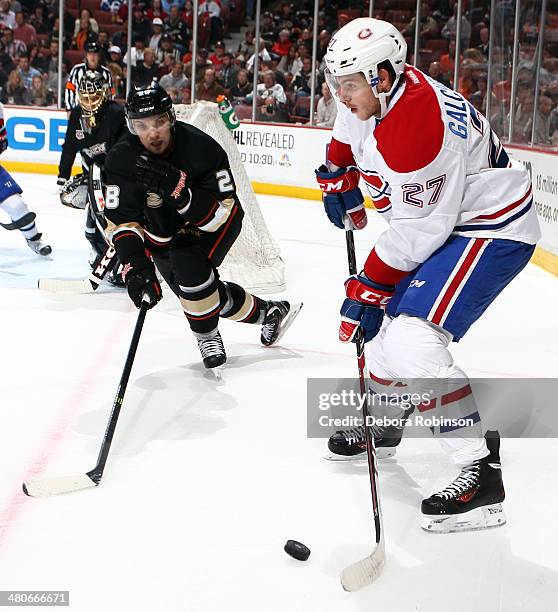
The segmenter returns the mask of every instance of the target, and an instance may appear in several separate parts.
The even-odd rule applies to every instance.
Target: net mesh
[[[250,291],[262,293],[273,293],[285,290],[285,271],[279,248],[271,235],[264,219],[249,178],[244,167],[234,138],[219,114],[217,103],[199,102],[193,105],[175,105],[175,112],[178,120],[194,125],[214,138],[226,151],[234,177],[238,196],[245,213],[241,234],[232,247],[219,269],[221,279],[236,282]]]

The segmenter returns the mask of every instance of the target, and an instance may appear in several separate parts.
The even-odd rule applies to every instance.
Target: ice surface
[[[369,553],[373,538],[366,466],[324,462],[325,441],[306,439],[306,378],[357,375],[353,349],[337,342],[337,315],[347,268],[343,233],[328,224],[318,203],[272,197],[258,198],[288,267],[289,298],[306,304],[279,347],[267,349],[259,345],[259,329],[224,321],[220,328],[230,357],[221,382],[204,372],[195,343],[171,292],[148,314],[103,484],[95,489],[59,497],[30,499],[20,491],[26,477],[67,475],[93,468],[137,315],[124,292],[103,292],[93,295],[54,295],[35,290],[39,276],[79,277],[88,271],[82,212],[59,205],[54,177],[17,175],[42,232],[53,247],[53,256],[45,260],[31,253],[18,232],[0,231],[0,285],[3,347],[0,413],[0,589],[70,589],[71,611],[259,611],[350,612],[355,611],[502,612],[554,610],[558,596],[558,544],[555,524],[557,443],[553,440],[502,440],[508,525],[492,531],[435,536],[419,530],[419,501],[455,475],[434,440],[404,440],[396,457],[381,464],[380,480],[386,535],[387,563],[382,577],[368,589],[350,595],[340,588],[339,571]],[[558,284],[556,278],[530,265],[453,350],[459,364],[472,376],[556,376]],[[362,262],[383,222],[372,215],[368,229],[356,234],[358,259]],[[282,551],[286,539],[300,540],[313,550],[308,563],[297,562]]]

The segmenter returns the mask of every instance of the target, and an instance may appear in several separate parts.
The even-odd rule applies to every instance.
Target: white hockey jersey
[[[406,66],[402,83],[390,101],[387,114],[382,120],[361,121],[339,102],[332,140],[328,150],[328,160],[339,167],[357,165],[377,210],[389,222],[389,227],[378,239],[366,263],[365,270],[369,276],[378,282],[393,284],[426,260],[453,234],[475,237],[500,238],[535,244],[541,236],[533,202],[529,173],[522,164],[510,159],[485,118],[460,95],[428,77],[415,67]]]

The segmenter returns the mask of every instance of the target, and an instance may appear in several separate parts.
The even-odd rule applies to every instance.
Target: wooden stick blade
[[[68,293],[81,294],[93,292],[94,288],[89,278],[82,279],[73,279],[43,278],[39,279],[38,286],[40,290],[57,293]]]
[[[42,478],[32,479],[23,483],[23,492],[27,495],[33,497],[40,497],[73,492],[97,486],[98,483],[93,480],[86,474],[79,474],[71,476],[48,478]]]
[[[385,564],[385,547],[382,539],[371,555],[359,561],[344,569],[341,574],[341,583],[344,590],[349,592],[356,591],[364,587],[369,585],[379,577]]]

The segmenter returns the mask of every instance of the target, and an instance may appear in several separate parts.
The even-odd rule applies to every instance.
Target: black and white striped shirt
[[[77,96],[78,87],[86,71],[92,69],[84,62],[74,66],[70,71],[65,91],[65,108],[69,111],[78,105]],[[108,83],[111,96],[114,94],[114,90],[111,72],[104,66],[98,66],[97,71],[101,72]]]

